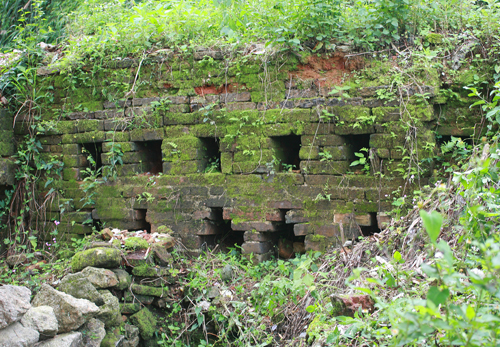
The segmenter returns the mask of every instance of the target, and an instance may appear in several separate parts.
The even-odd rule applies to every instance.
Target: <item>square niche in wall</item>
[[[102,160],[101,156],[102,152],[102,142],[94,142],[90,143],[81,143],[81,152],[85,160],[86,164],[86,168],[90,169],[96,173],[98,177],[102,176]]]
[[[200,157],[202,158],[204,164],[204,168],[203,173],[212,173],[221,172],[221,154],[219,144],[219,139],[215,137],[204,137],[200,138],[201,142],[202,142],[201,153]]]
[[[274,152],[275,157],[277,161],[277,170],[280,172],[286,172],[294,170],[298,170],[300,166],[300,160],[299,153],[301,146],[301,136],[295,135],[289,135],[285,136],[281,136],[271,137],[271,141]]]
[[[140,158],[142,169],[141,168],[142,173],[148,172],[154,175],[158,174],[163,172],[162,159],[162,151],[161,147],[162,143],[162,140],[154,140],[150,141],[143,141],[135,142],[137,149],[138,157]]]

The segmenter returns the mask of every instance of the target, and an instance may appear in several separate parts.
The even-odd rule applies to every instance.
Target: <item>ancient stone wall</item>
[[[67,239],[91,233],[92,227],[101,225],[130,230],[146,229],[152,232],[170,232],[181,239],[186,249],[195,252],[205,247],[241,245],[244,253],[254,253],[258,260],[268,259],[279,240],[283,254],[308,250],[322,250],[331,245],[341,245],[347,240],[378,231],[389,219],[385,212],[391,210],[393,198],[427,182],[432,174],[432,164],[421,160],[435,155],[436,141],[451,136],[471,136],[479,117],[468,109],[469,100],[451,100],[439,93],[441,82],[435,71],[422,69],[407,85],[382,84],[390,62],[372,63],[339,53],[329,57],[311,57],[307,60],[293,56],[273,56],[242,53],[235,58],[213,51],[198,51],[191,55],[177,55],[167,51],[165,56],[139,60],[125,59],[106,66],[84,66],[69,73],[44,75],[40,91],[45,97],[42,115],[46,132],[40,139],[45,155],[58,155],[64,163],[63,179],[58,183],[61,193],[46,215],[47,221],[57,220],[59,236]],[[15,131],[20,136],[26,132],[26,124],[20,116]],[[100,183],[88,178],[91,168]],[[350,166],[357,159],[360,165]]]
[[[5,192],[10,189],[11,189],[15,182],[15,168],[12,157],[15,153],[15,148],[13,122],[13,117],[5,110],[0,108],[0,200],[4,200],[6,196]],[[3,239],[7,236],[4,231],[0,226],[0,239]],[[7,220],[6,216],[4,215],[0,217],[0,223],[5,224]],[[0,247],[0,251],[3,250],[3,241]]]

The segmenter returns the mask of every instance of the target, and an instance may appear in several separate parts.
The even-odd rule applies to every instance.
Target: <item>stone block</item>
[[[233,93],[221,94],[220,97],[221,102],[225,103],[238,102],[244,102],[251,101],[251,96],[250,92],[242,92],[240,93]]]
[[[238,102],[234,103],[229,103],[225,105],[225,108],[227,112],[256,109],[256,103],[250,102]]]
[[[299,154],[299,158],[302,160],[316,160],[321,159],[320,154],[319,156],[320,151],[320,147],[318,146],[311,146],[307,145],[309,146],[302,146],[300,149]]]
[[[305,135],[301,136],[301,140],[302,146],[314,145],[319,146],[341,146],[346,143],[346,139],[342,136],[330,134],[331,135]]]
[[[231,229],[235,231],[243,231],[254,230],[260,232],[274,232],[280,230],[281,228],[279,225],[272,222],[260,222],[256,221],[252,222],[242,222],[236,223],[232,221],[231,224]]]
[[[208,207],[201,207],[200,209],[193,212],[193,219],[198,220],[216,220],[217,216],[214,210]]]
[[[285,219],[286,223],[288,224],[307,223],[309,220],[309,218],[305,216],[305,214],[303,210],[290,210],[286,212]]]
[[[338,135],[351,135],[370,134],[375,133],[375,129],[373,125],[369,124],[362,124],[358,126],[355,127],[351,124],[347,125],[342,125],[336,126],[333,132]]]
[[[305,250],[308,251],[314,251],[325,252],[328,247],[333,246],[340,246],[339,242],[334,239],[325,237],[326,236],[310,234],[306,236],[304,244],[305,244]]]
[[[320,235],[329,238],[333,238],[338,237],[340,236],[339,227],[337,224],[325,224],[327,225],[322,225],[315,228],[315,235]]]
[[[285,211],[283,210],[274,210],[276,211],[266,212],[265,217],[266,221],[277,222],[281,222],[285,221]]]
[[[312,231],[309,224],[307,223],[298,223],[300,224],[295,224],[293,230],[294,228],[294,235],[297,236],[303,236],[312,233]]]
[[[298,201],[285,200],[283,201],[273,201],[269,203],[269,207],[271,208],[282,209],[300,209],[303,207],[302,202]]]
[[[259,232],[252,230],[248,230],[250,231],[245,231],[244,236],[244,241],[247,242],[262,242],[271,241],[275,240],[276,236],[276,234],[271,233]]]
[[[326,146],[322,147],[321,153],[325,153],[324,154],[319,156],[322,158],[326,161],[331,160],[335,161],[340,160],[350,160],[354,159],[354,155],[352,149],[351,150],[350,146],[347,146],[343,145],[345,146]]]
[[[196,234],[199,235],[215,235],[220,234],[224,231],[223,230],[218,222],[208,220],[204,220],[204,224],[201,224],[201,227],[196,230]]]
[[[318,96],[318,92],[316,89],[310,88],[306,88],[308,89],[291,89],[287,90],[286,97],[286,98],[290,99],[299,98],[313,98],[317,96]]]
[[[304,161],[300,162],[300,169],[302,173],[311,175],[322,174],[341,175],[346,173],[349,169],[349,161],[310,161]]]
[[[274,247],[273,243],[268,241],[264,242],[258,242],[252,241],[250,242],[244,242],[242,245],[242,253],[245,254],[253,253],[258,254],[263,254],[268,252],[272,250]]]
[[[16,166],[11,160],[7,159],[0,158],[0,185],[13,185],[15,182],[15,174]]]

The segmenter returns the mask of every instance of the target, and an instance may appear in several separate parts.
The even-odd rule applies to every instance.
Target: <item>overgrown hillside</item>
[[[12,190],[2,192],[0,216],[8,233],[3,242],[8,249],[0,260],[0,284],[26,285],[36,292],[44,282],[56,286],[70,270],[71,256],[105,237],[96,229],[93,236],[64,243],[39,237],[44,232],[30,229],[46,202],[58,193],[58,186],[50,186],[61,175],[62,162],[38,160],[42,145],[37,138],[54,130],[39,122],[48,94],[41,94],[40,75],[57,74],[78,88],[81,81],[70,77],[92,72],[92,66],[107,66],[130,60],[142,65],[143,60],[179,56],[191,59],[202,47],[240,58],[227,61],[227,68],[246,64],[251,54],[289,56],[304,65],[316,56],[327,57],[341,51],[348,59],[360,59],[362,68],[350,70],[329,86],[331,95],[344,100],[374,79],[388,87],[373,93],[378,102],[404,108],[412,101],[428,106],[430,97],[416,80],[430,70],[439,72],[432,81],[441,86],[433,98],[469,109],[483,117],[469,137],[452,135],[439,141],[439,145],[427,144],[432,157],[419,162],[412,153],[405,152],[412,164],[400,174],[416,191],[394,191],[389,225],[379,233],[363,236],[338,248],[254,264],[253,258],[243,257],[237,245],[221,252],[218,247],[191,258],[181,247],[169,255],[168,283],[174,288],[157,313],[158,326],[147,345],[174,346],[500,346],[500,133],[500,3],[496,1],[410,0],[336,1],[307,0],[277,1],[102,1],[68,2],[36,0],[29,2],[2,0],[0,106],[15,116],[29,113],[29,135],[19,141],[14,159],[17,165],[16,183]],[[136,80],[123,86],[116,82],[112,102],[134,98],[137,90]],[[352,166],[361,168],[356,174],[384,177],[370,166],[369,157],[362,154]],[[90,197],[95,186],[102,183],[94,170],[85,179]],[[314,77],[328,76],[328,71],[319,69]],[[466,123],[468,113],[456,117]],[[191,74],[180,65],[179,74]],[[409,134],[416,125],[407,123]],[[211,116],[212,108],[200,110]],[[24,195],[15,197],[22,185]],[[410,98],[409,86],[417,90]]]

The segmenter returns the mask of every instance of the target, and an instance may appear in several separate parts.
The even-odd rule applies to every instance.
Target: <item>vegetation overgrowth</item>
[[[27,38],[36,37],[35,43],[43,42],[60,46],[59,55],[49,62],[60,60],[57,65],[63,69],[83,59],[98,60],[136,56],[166,48],[187,51],[199,46],[208,47],[228,45],[232,47],[260,43],[298,51],[334,51],[337,46],[347,44],[368,51],[390,48],[394,43],[397,47],[442,44],[450,50],[470,39],[480,40],[485,48],[498,45],[497,35],[500,24],[500,4],[495,0],[481,1],[449,0],[430,1],[420,0],[365,1],[313,0],[272,1],[264,0],[238,1],[217,0],[181,1],[126,1],[122,0],[108,1],[98,0],[69,2],[36,0],[26,3],[16,0],[2,0],[2,46],[22,49]]]

